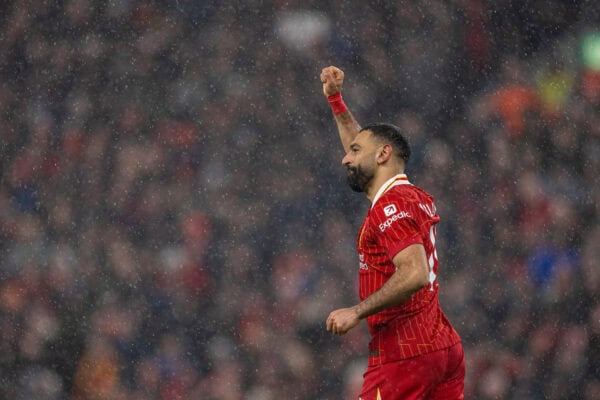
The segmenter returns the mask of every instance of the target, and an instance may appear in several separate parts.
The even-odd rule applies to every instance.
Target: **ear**
[[[393,150],[392,151],[392,146],[388,144],[385,144],[378,149],[377,157],[376,159],[378,164],[382,164],[388,161],[392,156]]]

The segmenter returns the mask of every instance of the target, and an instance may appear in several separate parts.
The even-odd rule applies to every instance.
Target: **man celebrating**
[[[346,106],[341,96],[344,72],[331,65],[321,71],[323,92],[331,106],[346,155],[341,162],[347,169],[349,185],[354,191],[365,192],[372,205],[357,236],[357,248],[359,256],[359,294],[361,302],[354,306],[333,311],[326,320],[327,331],[342,336],[366,317],[371,337],[369,348],[369,362],[359,400],[463,399],[465,369],[464,356],[460,339],[441,309],[438,300],[436,236],[435,225],[440,221],[432,196],[409,182],[403,170],[410,157],[409,145],[396,126],[389,124],[374,124],[361,128]]]

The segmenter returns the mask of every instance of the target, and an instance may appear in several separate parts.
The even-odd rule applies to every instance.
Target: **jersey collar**
[[[395,186],[405,184],[410,184],[406,174],[398,174],[391,178],[382,185],[379,189],[374,197],[371,208],[373,208],[376,203],[379,199],[384,194],[390,189]]]

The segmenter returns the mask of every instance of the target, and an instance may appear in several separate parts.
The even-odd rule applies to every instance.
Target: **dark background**
[[[588,34],[599,31],[600,5],[594,1],[197,1],[73,0],[0,2],[0,399],[202,399],[213,400],[328,399],[356,398],[366,361],[368,334],[364,325],[341,338],[328,335],[323,324],[330,310],[357,302],[355,236],[369,202],[346,187],[336,129],[318,78],[322,67],[335,64],[347,72],[343,96],[361,124],[386,120],[402,127],[415,154],[408,168],[409,179],[434,195],[442,220],[437,229],[442,306],[462,336],[467,358],[466,399],[600,399],[600,229],[597,224],[600,199],[600,67],[585,60],[582,44]]]

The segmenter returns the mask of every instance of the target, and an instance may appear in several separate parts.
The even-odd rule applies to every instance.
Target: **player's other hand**
[[[328,331],[336,335],[343,335],[353,328],[359,324],[360,320],[356,311],[354,307],[350,308],[344,308],[336,310],[331,312],[326,322],[327,330]]]
[[[326,97],[333,95],[341,91],[344,78],[344,72],[340,69],[334,66],[328,66],[330,67],[323,68],[320,77],[321,81],[323,84],[323,92]]]

